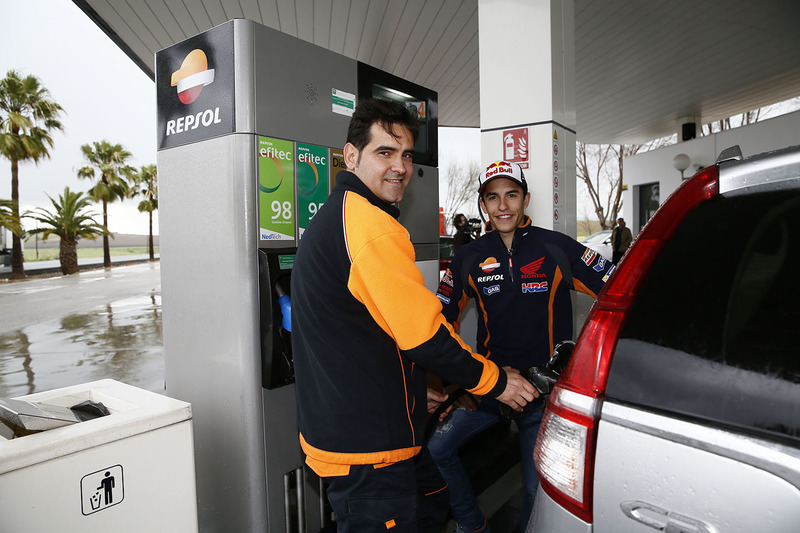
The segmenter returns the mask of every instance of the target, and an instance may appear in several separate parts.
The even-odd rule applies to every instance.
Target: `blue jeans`
[[[473,437],[482,431],[496,424],[501,420],[496,401],[485,399],[478,404],[477,411],[471,411],[461,408],[454,410],[447,419],[439,424],[428,444],[429,450],[449,488],[451,509],[454,517],[462,527],[477,529],[484,523],[484,516],[479,507],[476,496],[458,454],[460,448]],[[543,409],[525,411],[514,419],[519,432],[523,481],[526,491],[520,518],[520,531],[525,531],[532,509],[539,482],[533,459],[534,446],[543,414]],[[534,407],[538,406],[540,402],[534,402]]]

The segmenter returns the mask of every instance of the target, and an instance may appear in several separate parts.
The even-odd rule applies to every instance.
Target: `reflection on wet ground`
[[[154,291],[145,296],[126,298],[95,307],[84,313],[71,313],[59,319],[43,321],[17,330],[0,334],[0,397],[14,397],[97,380],[111,378],[149,391],[164,393],[164,354],[162,336],[161,303],[160,291]]]

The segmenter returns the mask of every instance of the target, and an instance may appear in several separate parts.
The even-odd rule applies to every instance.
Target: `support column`
[[[520,163],[524,170],[531,194],[531,201],[526,212],[537,226],[554,229],[571,236],[576,237],[576,158],[574,6],[574,0],[479,0],[480,100],[481,134],[481,164],[486,165],[496,160],[504,159]]]

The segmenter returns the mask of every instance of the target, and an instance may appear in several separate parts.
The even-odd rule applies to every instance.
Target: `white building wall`
[[[680,153],[688,155],[692,163],[684,173],[685,177],[691,177],[699,169],[713,164],[721,151],[733,145],[739,145],[744,157],[800,144],[800,111],[798,111],[753,124],[695,139],[630,157],[624,160],[624,184],[628,188],[623,193],[623,217],[635,236],[640,229],[638,197],[640,186],[658,182],[660,189],[660,200],[662,205],[666,199],[681,183],[681,173],[673,167],[673,158]]]

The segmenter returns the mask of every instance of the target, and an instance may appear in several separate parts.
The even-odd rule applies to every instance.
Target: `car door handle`
[[[625,515],[634,520],[653,529],[667,533],[718,533],[718,529],[708,523],[673,512],[643,501],[632,500],[620,503],[621,509]]]

